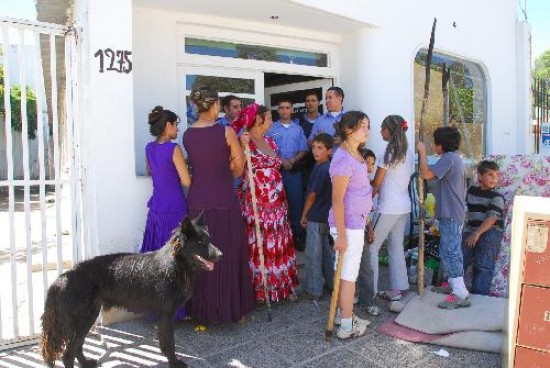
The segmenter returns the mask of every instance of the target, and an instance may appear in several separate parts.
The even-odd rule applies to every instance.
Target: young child
[[[375,153],[371,150],[369,149],[365,149],[362,153],[362,155],[367,165],[367,171],[371,180],[371,182],[374,177],[373,175],[375,171],[376,157]]]
[[[156,106],[149,115],[150,134],[157,138],[145,147],[146,157],[146,164],[147,172],[152,176],[153,186],[153,193],[148,203],[148,212],[141,250],[142,253],[158,250],[168,241],[172,232],[179,224],[188,212],[187,203],[184,193],[183,186],[190,187],[191,179],[182,151],[178,144],[170,141],[177,138],[178,128],[178,117],[174,112],[164,109],[160,106]],[[185,309],[181,306],[175,317],[176,321],[183,320],[185,316]]]
[[[473,271],[472,294],[489,295],[489,290],[496,259],[502,239],[504,229],[503,216],[505,201],[503,195],[496,189],[499,175],[499,168],[497,162],[484,160],[478,164],[477,169],[479,186],[470,186],[467,192],[466,199],[467,209],[465,225],[463,234],[462,251],[464,262],[464,271],[466,271],[470,263],[473,262]]]
[[[334,248],[337,252],[342,252],[343,259],[340,277],[339,300],[340,309],[335,316],[335,324],[341,324],[336,334],[341,340],[364,335],[367,325],[371,322],[359,318],[353,314],[353,306],[356,280],[358,275],[361,257],[365,241],[365,228],[369,214],[372,208],[372,188],[369,181],[366,164],[358,149],[366,142],[370,133],[370,123],[367,115],[359,111],[350,111],[343,114],[340,122],[336,124],[337,134],[341,137],[342,143],[332,158],[329,171],[332,182],[332,207],[329,212],[329,218],[330,232],[335,241]]]
[[[312,144],[312,153],[316,163],[309,179],[305,203],[301,219],[301,224],[306,230],[306,275],[307,279],[306,292],[311,300],[319,300],[322,296],[324,283],[328,289],[333,289],[333,279],[334,251],[329,244],[328,214],[331,206],[332,186],[329,173],[329,160],[333,146],[333,137],[327,133],[319,133],[314,138]]]
[[[452,309],[470,306],[469,293],[464,283],[463,274],[464,274],[462,253],[461,249],[462,231],[466,209],[464,200],[466,194],[464,170],[462,159],[456,151],[460,148],[461,137],[460,133],[456,127],[440,127],[435,130],[433,134],[436,154],[442,156],[434,165],[428,166],[426,155],[426,148],[423,142],[419,142],[417,146],[419,157],[420,172],[422,177],[427,180],[436,179],[435,195],[437,203],[435,217],[439,220],[440,240],[440,257],[444,271],[444,276],[448,277],[448,282],[443,283],[441,287],[431,289],[436,292],[450,293],[447,298],[437,305],[443,309]]]

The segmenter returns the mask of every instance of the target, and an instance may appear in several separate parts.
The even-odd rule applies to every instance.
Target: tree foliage
[[[534,68],[533,71],[533,75],[535,78],[544,79],[550,79],[550,50],[546,50],[542,55],[535,60]]]
[[[16,85],[11,87],[10,92],[11,118],[12,129],[18,132],[22,132],[22,126],[23,122],[21,110],[22,91],[20,86]],[[36,94],[27,86],[26,91],[27,124],[28,132],[28,139],[36,139],[37,122]],[[4,96],[5,91],[4,88],[4,71],[2,66],[0,66],[0,114],[5,115]]]

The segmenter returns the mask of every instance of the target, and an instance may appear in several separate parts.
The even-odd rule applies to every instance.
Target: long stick
[[[339,291],[341,276],[341,272],[343,261],[343,256],[344,252],[339,252],[337,267],[334,277],[333,288],[330,305],[329,314],[327,322],[327,327],[325,335],[325,341],[330,342],[332,338],[332,334],[334,327],[334,321],[337,304],[338,299],[339,295]]]
[[[245,154],[247,165],[249,183],[250,193],[251,191],[252,204],[255,226],[256,242],[259,253],[260,261],[260,270],[262,274],[263,283],[264,289],[264,293],[267,307],[268,321],[271,322],[272,320],[272,314],[271,310],[270,297],[268,292],[267,279],[267,275],[265,265],[264,255],[263,248],[263,241],[260,226],[257,205],[257,200],[255,190],[255,185],[252,166],[251,159],[251,154],[249,145],[246,145],[245,150]]]
[[[424,188],[424,179],[419,175],[418,189],[419,193],[419,205],[420,209],[419,214],[419,235],[418,258],[418,286],[419,294],[423,297],[424,289],[424,262],[425,240],[424,232],[425,222]],[[438,19],[434,18],[431,33],[426,65],[425,77],[424,96],[422,102],[421,112],[419,124],[419,141],[424,142],[424,123],[427,111],[427,105],[429,96],[430,80],[430,74],[435,37],[435,33],[437,20]]]

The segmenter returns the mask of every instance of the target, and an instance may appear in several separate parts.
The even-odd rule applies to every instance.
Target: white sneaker
[[[339,325],[337,326],[341,325],[341,314],[340,309],[337,309],[335,315],[334,321],[334,325]]]
[[[347,331],[343,330],[341,326],[337,329],[337,336],[341,339],[345,339],[357,337],[364,335],[367,327],[370,323],[370,321],[364,320],[354,315],[352,323],[352,331]]]

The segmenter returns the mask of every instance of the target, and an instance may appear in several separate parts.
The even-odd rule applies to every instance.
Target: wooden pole
[[[334,325],[334,321],[337,304],[339,296],[339,291],[341,276],[341,271],[343,263],[343,258],[344,252],[339,252],[337,267],[334,277],[333,288],[330,305],[329,314],[327,322],[327,328],[325,334],[325,339],[327,342],[331,342]]]
[[[424,289],[424,264],[425,242],[425,235],[424,233],[425,221],[424,186],[424,180],[419,174],[418,191],[420,212],[419,210],[419,233],[418,256],[418,286],[419,294],[423,297]],[[424,142],[425,120],[429,95],[431,66],[435,39],[435,34],[437,19],[434,17],[431,33],[426,64],[425,77],[424,94],[421,107],[421,112],[419,124],[419,141]]]

